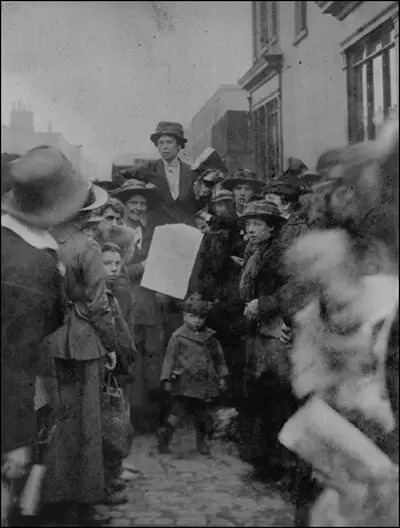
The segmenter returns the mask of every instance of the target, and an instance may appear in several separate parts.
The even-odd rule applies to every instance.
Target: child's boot
[[[157,434],[158,438],[158,450],[160,454],[169,454],[172,452],[169,446],[169,444],[172,438],[173,432],[173,427],[169,424],[167,423],[166,425],[160,428],[159,429]]]
[[[203,455],[209,455],[210,453],[210,448],[208,443],[207,434],[203,431],[197,428],[196,429],[196,444],[198,452]]]

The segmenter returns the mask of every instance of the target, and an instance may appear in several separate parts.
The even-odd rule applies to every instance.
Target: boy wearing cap
[[[162,368],[161,381],[166,392],[172,393],[174,401],[171,412],[167,419],[164,427],[159,430],[159,453],[170,453],[169,445],[175,428],[189,414],[193,416],[196,433],[197,450],[202,454],[209,454],[209,447],[207,443],[208,402],[218,396],[220,390],[224,390],[226,385],[225,378],[228,373],[221,345],[215,337],[215,332],[206,326],[206,319],[210,309],[210,303],[206,302],[197,294],[193,294],[184,302],[183,313],[184,324],[174,332],[169,342]]]

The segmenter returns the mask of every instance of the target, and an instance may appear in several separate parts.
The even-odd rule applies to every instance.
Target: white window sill
[[[308,36],[308,32],[307,28],[304,28],[299,34],[295,36],[295,38],[293,42],[293,46],[297,46],[302,40]]]

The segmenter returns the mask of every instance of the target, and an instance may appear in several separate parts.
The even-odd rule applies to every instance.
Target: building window
[[[295,27],[295,44],[307,35],[307,1],[295,1],[294,3],[295,11],[294,15]]]
[[[396,65],[395,30],[393,21],[389,20],[348,50],[347,55],[348,99],[348,133],[350,143],[374,139],[378,128],[388,115],[397,115],[398,107],[398,91],[396,85]]]
[[[279,175],[281,168],[280,152],[279,107],[279,103],[278,98],[274,98],[270,102],[254,111],[253,116],[253,120],[255,135],[255,158],[257,170],[263,180],[267,181]]]
[[[278,25],[277,2],[263,1],[252,3],[253,49],[253,57],[255,62],[259,57],[263,49],[267,46],[274,43],[276,41],[278,34]]]

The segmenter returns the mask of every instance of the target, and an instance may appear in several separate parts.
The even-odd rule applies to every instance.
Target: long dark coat
[[[144,270],[142,263],[147,258],[155,226],[153,217],[142,231],[142,247],[137,249],[132,259],[126,266],[124,272],[130,281],[133,298],[133,319],[134,323],[133,332],[138,354],[137,358],[136,379],[132,385],[130,397],[133,424],[136,429],[146,432],[156,427],[158,415],[158,406],[149,400],[150,391],[159,387],[159,379],[164,352],[165,344],[163,324],[165,320],[165,314],[156,296],[155,292],[140,285]]]
[[[281,264],[282,251],[279,242],[278,235],[257,247],[250,244],[246,252],[240,287],[242,299],[247,302],[257,298],[259,310],[257,319],[248,323],[246,350],[245,384],[244,388],[245,396],[244,406],[239,415],[238,439],[240,456],[254,465],[256,469],[276,477],[276,470],[280,471],[282,460],[282,451],[277,438],[280,429],[291,413],[294,402],[289,381],[289,368],[287,352],[279,337],[282,320],[280,309],[280,291],[284,282]]]
[[[59,327],[62,321],[61,277],[57,267],[56,257],[49,250],[40,250],[30,245],[9,229],[1,228],[1,335],[2,397],[1,405],[2,427],[2,453],[24,446],[30,446],[34,443],[36,434],[36,417],[34,409],[35,381],[40,351],[39,345],[44,338]]]
[[[208,325],[216,331],[219,340],[223,348],[230,374],[228,385],[228,396],[239,397],[241,390],[242,378],[244,366],[244,341],[246,325],[243,313],[245,306],[239,295],[239,283],[241,267],[233,261],[232,256],[243,256],[245,245],[241,236],[239,223],[237,218],[222,218],[214,217],[211,223],[211,231],[205,234],[199,252],[190,286],[191,291],[200,293],[205,299],[214,303],[208,317]]]
[[[113,316],[106,294],[106,277],[100,247],[93,239],[89,239],[80,229],[78,225],[69,224],[59,227],[54,233],[60,247],[61,258],[66,268],[65,279],[65,290],[67,296],[81,316],[82,326],[85,330],[84,335],[75,335],[70,348],[70,358],[56,358],[56,372],[59,389],[60,410],[59,423],[47,460],[48,469],[46,473],[43,489],[43,503],[53,503],[63,501],[72,501],[80,503],[97,503],[105,497],[105,482],[101,414],[101,401],[104,378],[104,356],[106,351],[114,351],[116,347],[116,334]],[[73,334],[82,332],[79,328]]]
[[[157,186],[161,193],[163,201],[158,216],[158,224],[179,223],[185,223],[194,224],[193,216],[196,211],[196,201],[193,189],[193,186],[196,179],[196,175],[188,164],[180,160],[180,190],[178,198],[176,200],[172,197],[168,183],[163,161],[159,160],[149,162],[138,170],[137,177],[141,179],[141,175],[151,183]]]

